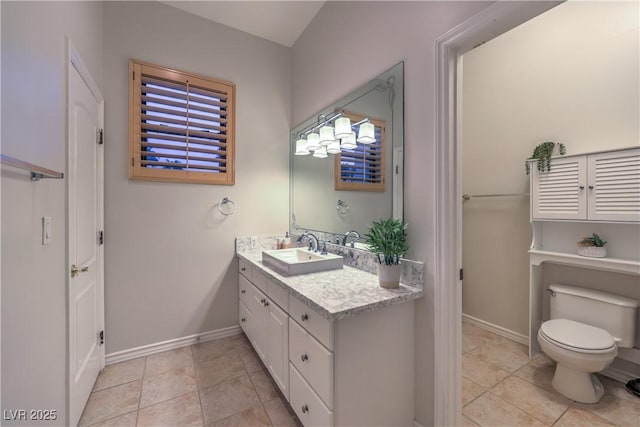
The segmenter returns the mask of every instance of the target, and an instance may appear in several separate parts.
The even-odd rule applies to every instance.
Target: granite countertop
[[[379,286],[378,276],[346,265],[340,270],[336,270],[291,276],[284,276],[265,266],[262,262],[262,250],[249,250],[237,251],[237,256],[250,262],[253,266],[287,290],[292,295],[313,309],[323,317],[331,321],[341,319],[395,304],[417,299],[423,296],[423,288],[411,287],[401,283],[399,289],[385,289]]]

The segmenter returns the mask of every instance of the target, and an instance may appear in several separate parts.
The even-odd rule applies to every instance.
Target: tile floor
[[[606,392],[600,403],[589,405],[581,404],[568,399],[553,390],[551,382],[556,364],[542,353],[529,360],[526,346],[463,322],[462,388],[463,420],[465,426],[551,426],[566,427],[619,426],[640,427],[640,400],[627,392],[622,383],[600,376]]]
[[[272,380],[244,335],[238,335],[152,355],[108,366],[100,373],[80,421],[80,426],[213,426],[217,427],[252,426],[272,426],[293,427],[302,426]]]

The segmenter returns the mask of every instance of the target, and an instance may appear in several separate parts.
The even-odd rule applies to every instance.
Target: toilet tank
[[[568,319],[604,329],[610,333],[616,342],[618,347],[633,347],[635,343],[638,309],[640,301],[631,298],[590,289],[560,284],[553,284],[548,287],[552,292],[550,300],[550,311],[551,319]]]

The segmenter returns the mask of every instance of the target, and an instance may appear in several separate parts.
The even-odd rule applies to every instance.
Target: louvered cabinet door
[[[532,218],[536,220],[553,219],[584,220],[587,216],[587,206],[586,187],[587,175],[586,171],[587,163],[585,155],[576,157],[552,159],[551,170],[547,172],[538,172],[536,163],[532,163]]]
[[[636,222],[640,221],[640,149],[635,149],[606,153],[588,155],[588,219],[604,221],[623,221]]]

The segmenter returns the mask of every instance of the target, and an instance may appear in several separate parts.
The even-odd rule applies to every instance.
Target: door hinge
[[[103,330],[98,333],[98,343],[99,345],[103,345],[104,343],[104,330]]]
[[[104,233],[103,231],[99,231],[98,234],[98,241],[99,245],[103,245],[104,243]]]
[[[462,281],[463,279],[463,271],[462,267],[459,271],[459,280]]]
[[[133,71],[132,74],[132,80],[136,81],[135,80],[135,71]]]
[[[133,168],[134,164],[134,159],[132,156],[131,161],[131,165]]]
[[[104,144],[104,133],[103,129],[99,129],[97,132],[96,142],[100,145]]]

